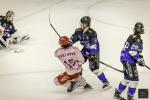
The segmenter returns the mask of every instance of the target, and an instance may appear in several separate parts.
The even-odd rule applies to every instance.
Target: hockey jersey
[[[75,42],[80,41],[80,44],[83,45],[83,49],[87,52],[87,55],[92,54],[98,53],[99,51],[99,42],[97,38],[97,33],[91,28],[86,29],[88,30],[84,30],[80,28],[76,29],[75,33],[72,35],[70,39],[71,39],[72,44],[77,43]]]
[[[7,20],[5,17],[6,16],[0,16],[0,25],[4,27],[5,28],[3,36],[4,37],[6,38],[11,36],[11,33],[12,35],[15,31],[16,33],[16,31],[12,22],[8,21]]]
[[[120,58],[121,62],[126,61],[132,64],[136,64],[137,58],[138,60],[140,55],[141,55],[143,48],[143,42],[140,35],[138,35],[132,34],[134,35],[130,35],[125,43],[123,48],[121,52],[121,57]]]
[[[70,47],[63,49],[65,48],[60,48],[55,51],[55,56],[58,57],[65,67],[66,71],[68,75],[72,75],[78,73],[82,71],[81,65],[84,63],[84,59],[81,53],[77,47],[70,46]]]

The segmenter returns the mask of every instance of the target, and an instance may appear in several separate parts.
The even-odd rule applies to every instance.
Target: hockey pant
[[[98,80],[102,80],[100,81],[105,84],[109,82],[108,81],[103,72],[103,71],[100,70],[99,67],[100,66],[99,61],[99,51],[98,53],[86,55],[86,50],[84,49],[82,49],[82,52],[81,50],[83,57],[84,55],[85,63],[88,59],[89,61],[89,67],[92,72],[100,79]]]
[[[139,81],[139,77],[137,69],[136,64],[131,64],[127,62],[122,62],[124,70],[124,78],[128,80],[135,81]]]
[[[87,56],[87,51],[84,49],[82,49],[81,52],[84,57],[86,63],[87,60],[89,60],[89,67],[92,72],[95,70],[99,69],[99,64],[100,66],[99,61],[99,53],[92,54],[88,54]]]

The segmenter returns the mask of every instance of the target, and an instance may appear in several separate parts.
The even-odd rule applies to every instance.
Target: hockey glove
[[[140,66],[144,66],[145,64],[145,63],[144,59],[142,55],[141,54],[137,60],[137,64]]]

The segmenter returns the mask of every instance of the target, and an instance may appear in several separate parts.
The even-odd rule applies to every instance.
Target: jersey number
[[[129,48],[129,43],[127,42],[125,42],[123,49],[123,50],[127,50],[125,49]]]
[[[68,59],[70,60],[65,60],[64,63],[68,65],[70,68],[74,67],[76,63],[74,59]]]

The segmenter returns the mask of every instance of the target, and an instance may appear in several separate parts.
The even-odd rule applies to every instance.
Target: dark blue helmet
[[[85,16],[81,18],[81,23],[87,24],[89,27],[91,23],[91,18],[89,16]]]
[[[139,22],[137,22],[134,27],[134,34],[144,34],[144,27],[143,23]]]
[[[6,13],[6,17],[8,21],[13,21],[14,13],[12,10],[8,10]]]

